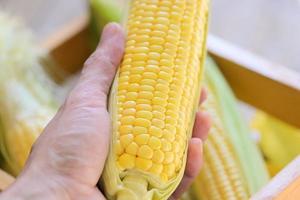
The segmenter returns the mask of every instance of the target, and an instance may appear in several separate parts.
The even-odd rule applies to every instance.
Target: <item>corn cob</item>
[[[52,89],[51,84],[54,84],[46,75],[40,65],[39,60],[44,54],[34,46],[29,32],[17,22],[4,14],[0,14],[0,50],[1,54],[0,59],[0,67],[1,71],[6,73],[0,73],[0,147],[4,160],[3,164],[11,174],[18,175],[24,164],[30,151],[32,144],[53,115],[58,105],[52,94]]]
[[[204,165],[199,175],[195,181],[185,199],[205,199],[207,200],[248,199],[266,183],[269,178],[263,163],[262,157],[257,148],[252,142],[249,136],[249,133],[237,110],[234,97],[229,87],[211,59],[207,59],[205,78],[205,84],[209,94],[208,98],[203,107],[203,109],[211,115],[213,120],[213,125],[211,129],[209,137],[204,147]]]
[[[216,100],[212,94],[211,88],[207,87],[209,95],[202,109],[210,114],[213,119],[213,123],[207,140],[204,147],[204,164],[199,175],[193,184],[192,188],[194,188],[192,194],[197,199],[218,200],[237,199],[237,200],[249,198],[249,192],[246,184],[244,175],[242,173],[240,164],[235,153],[231,142],[225,132],[224,126],[218,113],[219,113]]]
[[[110,199],[168,199],[179,183],[184,173],[187,149],[187,142],[190,137],[199,98],[201,76],[203,69],[203,62],[205,55],[205,43],[207,28],[208,2],[204,0],[162,1],[140,0],[133,0],[131,6],[127,26],[128,34],[125,51],[125,55],[112,87],[109,108],[113,121],[113,133],[110,151],[104,171],[102,179],[106,196]]]
[[[300,154],[300,129],[284,122],[266,113],[260,111],[257,112],[252,120],[252,125],[255,130],[259,133],[259,145],[264,155],[264,157],[270,173],[273,177],[275,175]]]
[[[249,128],[246,124],[238,109],[237,102],[234,95],[232,91],[221,74],[217,67],[209,67],[214,70],[208,70],[206,74],[207,78],[207,84],[209,84],[212,89],[210,90],[215,97],[218,103],[220,112],[220,117],[224,124],[225,131],[233,146],[233,148],[241,165],[241,169],[245,177],[248,188],[251,195],[257,192],[261,187],[265,185],[269,179],[269,175],[264,164],[263,160],[262,155],[257,146],[254,142],[251,137]],[[211,66],[214,64],[209,64],[207,65]]]

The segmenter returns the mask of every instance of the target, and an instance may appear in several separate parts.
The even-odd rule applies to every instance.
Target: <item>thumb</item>
[[[103,32],[101,41],[95,51],[86,62],[78,83],[68,96],[65,102],[56,115],[47,126],[35,145],[37,149],[35,155],[40,155],[39,160],[46,162],[49,166],[48,160],[50,160],[55,169],[66,170],[69,175],[73,169],[75,176],[79,180],[89,177],[93,184],[97,182],[104,164],[108,150],[108,141],[110,134],[110,123],[106,105],[106,100],[108,92],[117,68],[122,58],[124,49],[124,36],[122,28],[117,24],[113,23],[106,26]],[[89,170],[77,172],[76,169],[82,167],[83,163],[93,163]],[[49,148],[51,151],[50,159],[45,159],[43,152],[48,152]],[[81,158],[84,158],[84,162],[82,162]]]
[[[70,93],[66,103],[71,105],[80,106],[79,104],[85,104],[81,106],[95,106],[106,107],[106,101],[109,90],[117,68],[123,56],[124,50],[125,39],[123,30],[119,24],[115,23],[111,23],[106,25],[103,31],[101,40],[97,48],[91,56],[87,60],[84,65],[78,84],[75,87]]]

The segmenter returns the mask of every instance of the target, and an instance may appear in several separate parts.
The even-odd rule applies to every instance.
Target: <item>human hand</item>
[[[122,58],[124,50],[124,36],[122,28],[116,24],[110,24],[105,28],[99,45],[97,49],[85,63],[79,82],[71,92],[58,112],[45,129],[34,145],[29,158],[23,171],[16,181],[7,191],[2,194],[1,198],[14,199],[55,199],[105,199],[101,191],[97,188],[97,184],[102,172],[108,152],[111,132],[111,123],[107,107],[107,96],[118,65]],[[199,112],[197,115],[192,139],[190,139],[186,171],[183,180],[171,198],[176,199],[181,195],[198,173],[202,162],[202,141],[207,137],[207,133],[210,125],[209,119],[206,114]]]

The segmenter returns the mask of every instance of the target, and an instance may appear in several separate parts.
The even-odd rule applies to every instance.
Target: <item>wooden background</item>
[[[270,60],[300,71],[300,0],[212,0],[212,10],[210,31],[216,35],[219,36]],[[85,12],[87,0],[61,0],[57,1],[51,0],[0,0],[0,9],[9,10],[13,15],[21,16],[24,20],[34,31],[37,36],[38,40],[41,40],[54,31],[75,17]]]

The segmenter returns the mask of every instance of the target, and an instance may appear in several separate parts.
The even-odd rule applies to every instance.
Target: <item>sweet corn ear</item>
[[[208,4],[207,0],[188,0],[176,1],[166,0],[162,1],[142,0],[133,0],[128,18],[127,29],[127,39],[124,58],[116,77],[111,92],[109,108],[113,122],[113,133],[110,151],[104,171],[102,180],[106,194],[109,199],[167,199],[175,189],[182,178],[185,166],[187,150],[187,142],[190,137],[198,104],[200,94],[200,85],[203,69],[203,63],[205,56],[205,43],[207,30]]]
[[[212,117],[213,123],[209,133],[209,136],[204,146],[204,164],[199,175],[194,182],[191,189],[195,199],[218,200],[225,200],[229,199],[236,200],[247,200],[250,196],[247,183],[241,168],[241,166],[233,146],[227,134],[219,112],[218,103],[215,98],[212,88],[206,85],[209,95],[202,108]]]
[[[235,98],[229,86],[216,65],[208,56],[206,64],[205,79],[204,83],[209,95],[207,99],[201,108],[211,116],[212,122],[212,126],[210,130],[209,136],[204,145],[204,163],[199,175],[195,180],[189,190],[182,199],[187,200],[191,199],[194,200],[202,199],[209,200],[241,200],[248,199],[268,182],[268,175],[262,159],[262,156],[257,147],[250,138],[249,130],[246,126],[239,113]]]
[[[6,170],[13,175],[17,176],[21,171],[30,151],[32,144],[55,113],[58,107],[58,102],[54,95],[54,91],[57,87],[47,73],[46,74],[41,64],[41,60],[46,58],[45,52],[35,46],[30,33],[18,21],[4,13],[0,13],[0,71],[1,69],[0,78],[0,150],[3,158],[3,162],[1,167],[5,166]]]

